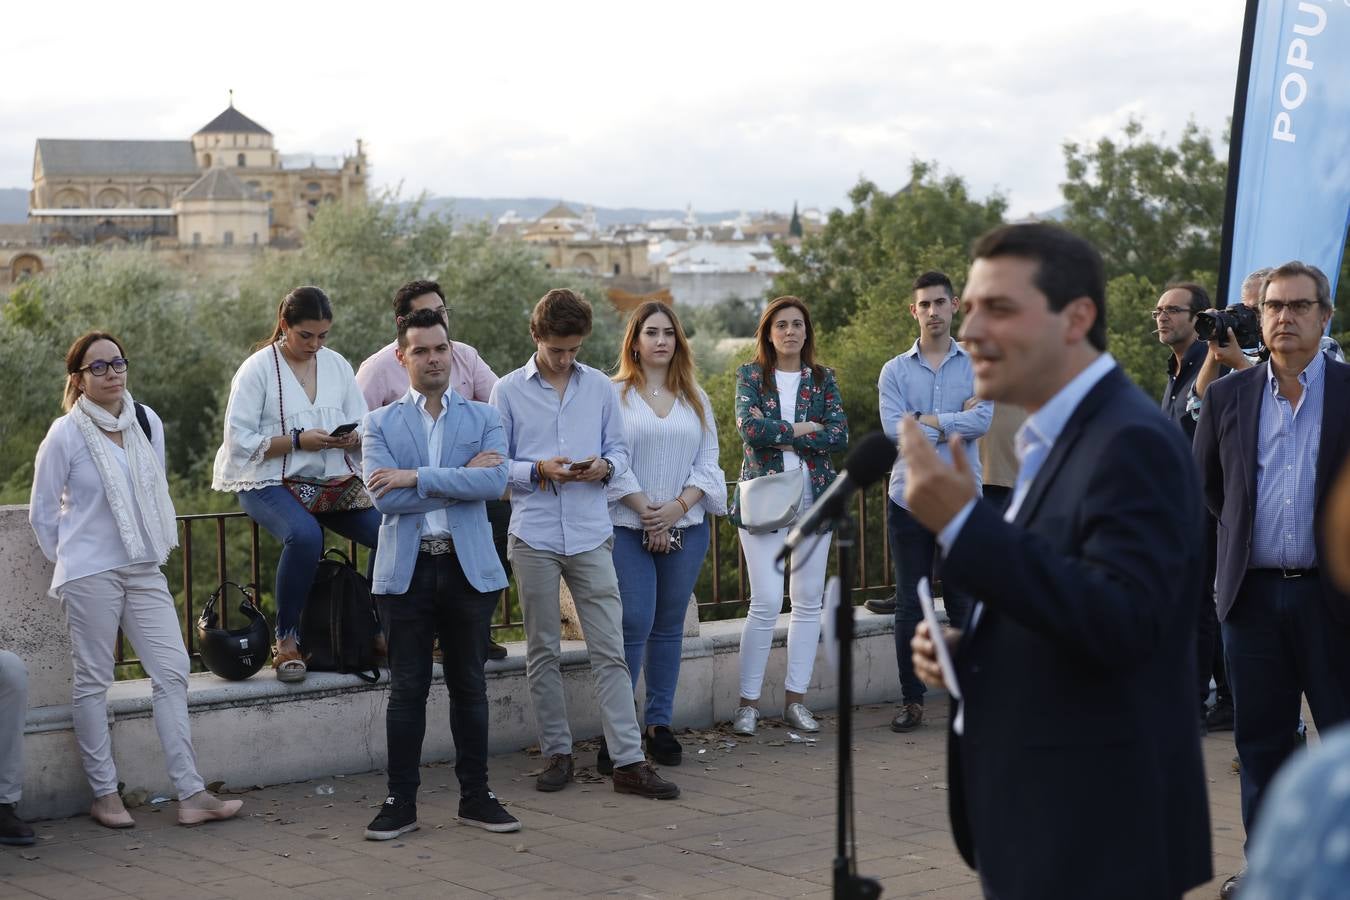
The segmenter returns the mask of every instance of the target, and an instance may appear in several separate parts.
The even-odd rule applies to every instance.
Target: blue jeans
[[[1248,570],[1221,630],[1228,663],[1228,678],[1234,706],[1234,738],[1240,759],[1241,805],[1246,834],[1252,835],[1264,793],[1281,765],[1295,750],[1302,695],[1306,694],[1318,731],[1324,734],[1341,722],[1350,721],[1350,628],[1330,616],[1317,575],[1285,580],[1279,571]]]
[[[283,485],[271,486],[236,494],[242,510],[261,527],[283,543],[277,568],[274,593],[277,609],[276,635],[278,640],[298,636],[301,613],[310,590],[324,549],[323,529],[327,528],[374,550],[376,546],[382,516],[375,508],[314,516]]]
[[[705,516],[704,521],[684,529],[681,549],[665,553],[651,553],[642,547],[642,531],[624,527],[614,528],[613,560],[622,600],[625,657],[634,686],[645,663],[646,681],[645,726],[671,725],[674,698],[681,660],[682,642],[686,609],[709,547],[710,526]]]
[[[938,551],[935,536],[892,500],[888,499],[888,534],[895,570],[897,588],[894,632],[898,667],[903,704],[923,704],[926,688],[914,671],[910,644],[918,624],[923,618],[916,588],[920,579],[926,577],[932,581],[935,558]],[[962,627],[972,605],[969,598],[956,592],[944,584],[943,599],[952,627]]]
[[[450,725],[456,753],[455,772],[464,798],[483,793],[488,789],[487,767],[489,715],[484,667],[491,620],[499,594],[478,592],[468,581],[454,553],[435,556],[419,553],[407,593],[378,597],[388,636],[391,688],[386,717],[389,795],[414,800],[420,783],[419,767],[426,724],[426,705],[431,684],[433,640],[439,637],[444,675],[450,698]]]

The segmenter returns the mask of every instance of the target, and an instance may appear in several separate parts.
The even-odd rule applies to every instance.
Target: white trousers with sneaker
[[[744,529],[738,529],[749,578],[751,598],[740,644],[740,696],[748,700],[759,700],[778,616],[782,610],[785,575],[789,565],[792,574],[789,592],[791,607],[787,639],[787,666],[784,691],[804,694],[810,682],[820,634],[824,587],[831,537],[829,533],[808,539],[783,563],[774,561],[788,535],[790,527],[766,534],[752,534]],[[803,468],[803,477],[807,478],[802,515],[813,503],[808,473]]]
[[[114,646],[119,625],[132,644],[152,683],[153,718],[179,800],[204,790],[191,742],[187,702],[189,663],[173,601],[161,569],[153,561],[125,566],[66,582],[58,588],[69,626],[74,674],[72,698],[74,728],[84,768],[95,797],[116,793],[118,781],[112,750],[107,708],[107,693],[114,680]]]

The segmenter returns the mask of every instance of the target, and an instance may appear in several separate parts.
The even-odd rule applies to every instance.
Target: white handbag
[[[739,482],[739,497],[741,526],[752,534],[763,534],[779,530],[791,525],[797,518],[804,502],[805,478],[801,469],[782,471]]]

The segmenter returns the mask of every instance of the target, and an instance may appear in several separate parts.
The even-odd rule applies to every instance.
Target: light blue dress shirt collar
[[[1298,380],[1303,389],[1299,399],[1299,404],[1292,409],[1297,414],[1308,395],[1308,388],[1318,382],[1323,376],[1326,366],[1326,353],[1319,351],[1298,375]],[[1279,396],[1279,384],[1272,366],[1267,365],[1267,373],[1266,377],[1268,390],[1273,395]]]
[[[943,363],[954,356],[959,355],[963,356],[967,355],[963,348],[961,348],[958,341],[953,337],[949,335],[949,349],[943,359]],[[916,339],[911,349],[899,355],[906,357],[918,357],[922,362],[927,363],[926,359],[922,356],[920,348],[920,340]]]

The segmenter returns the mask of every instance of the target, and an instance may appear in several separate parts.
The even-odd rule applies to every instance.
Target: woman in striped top
[[[710,402],[697,383],[691,349],[674,310],[660,302],[646,302],[633,313],[627,326],[614,385],[631,454],[631,467],[611,482],[608,491],[614,534],[613,558],[622,597],[625,652],[633,683],[646,665],[645,743],[650,754],[660,765],[679,765],[682,750],[671,729],[673,701],[680,663],[685,612],[709,545],[710,525],[705,515],[723,515],[727,511],[725,477],[718,463],[718,440]]]

